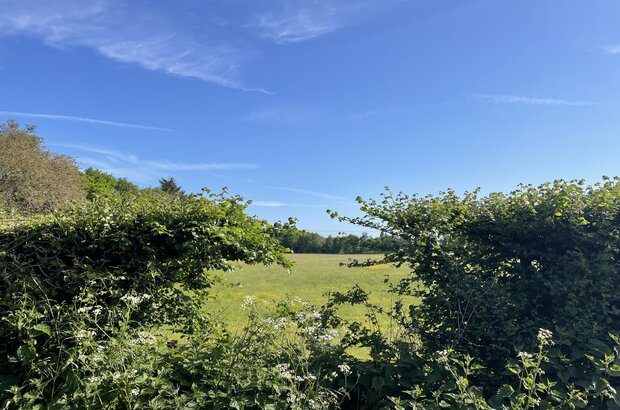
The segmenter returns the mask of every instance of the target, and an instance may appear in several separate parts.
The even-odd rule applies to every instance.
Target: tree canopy
[[[97,169],[89,168],[84,171],[83,176],[85,184],[86,195],[88,199],[92,199],[97,196],[102,197],[109,197],[113,195],[122,195],[130,193],[138,193],[139,187],[125,178],[117,178],[107,173]]]
[[[163,178],[159,179],[160,187],[161,190],[171,195],[175,195],[184,196],[185,194],[180,185],[178,185],[174,177],[170,176],[172,177],[167,178]]]
[[[62,207],[73,201],[84,198],[83,182],[75,160],[68,156],[54,153],[46,149],[42,144],[42,139],[35,134],[35,128],[31,126],[20,127],[18,123],[9,119],[6,123],[0,125],[0,195],[0,207],[25,215],[49,212]]]

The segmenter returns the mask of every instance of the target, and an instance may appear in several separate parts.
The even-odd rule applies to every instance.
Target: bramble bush
[[[481,398],[492,399],[505,386],[511,384],[515,375],[510,361],[517,353],[535,350],[539,328],[553,332],[555,344],[544,354],[548,360],[538,364],[544,369],[544,380],[553,384],[546,399],[555,406],[577,390],[588,406],[618,408],[620,401],[618,393],[620,370],[614,333],[620,331],[620,179],[606,179],[590,187],[582,181],[557,181],[539,186],[521,186],[510,194],[495,193],[481,198],[478,191],[459,196],[453,190],[436,196],[396,195],[387,190],[380,201],[357,199],[365,216],[355,218],[343,217],[330,211],[332,217],[401,238],[401,245],[379,261],[353,261],[352,265],[391,263],[410,267],[411,275],[393,286],[391,291],[397,295],[419,297],[419,304],[397,303],[389,314],[398,325],[397,337],[388,339],[385,332],[369,329],[353,323],[347,343],[352,346],[370,347],[373,361],[362,366],[366,381],[360,385],[359,402],[378,403],[390,395],[401,399],[405,392],[436,379],[439,373],[430,371],[438,361],[431,359],[435,352],[450,351],[461,357],[469,357],[480,368],[468,375],[468,383],[479,386]],[[368,303],[361,288],[348,293],[336,294],[328,306],[344,303]],[[434,388],[421,388],[428,393]]]

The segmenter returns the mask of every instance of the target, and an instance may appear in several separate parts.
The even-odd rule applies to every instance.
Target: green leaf
[[[48,336],[52,336],[52,331],[49,325],[42,323],[35,325],[32,329],[33,331],[33,335],[36,336],[44,334]]]
[[[21,361],[26,364],[30,364],[36,357],[36,351],[34,347],[30,345],[24,344],[17,349],[17,354]]]
[[[609,371],[610,375],[614,377],[619,377],[620,375],[620,364],[615,363],[610,366]]]
[[[379,376],[374,376],[371,383],[374,389],[378,391],[382,388],[385,382],[384,378]]]
[[[509,385],[502,385],[498,390],[497,395],[500,397],[504,398],[509,397],[513,394],[515,393],[515,391],[513,387]]]

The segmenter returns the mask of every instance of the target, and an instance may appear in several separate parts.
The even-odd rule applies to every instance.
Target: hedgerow
[[[619,408],[620,348],[618,334],[620,327],[620,179],[589,186],[581,182],[558,181],[538,187],[523,186],[513,193],[480,197],[478,192],[458,196],[453,192],[421,198],[387,192],[381,201],[359,199],[364,218],[339,218],[396,236],[399,246],[379,261],[353,261],[357,264],[393,263],[410,267],[412,275],[389,286],[397,301],[389,311],[369,303],[368,293],[358,286],[349,291],[334,292],[320,309],[299,301],[282,302],[273,314],[261,316],[252,297],[245,302],[249,320],[241,332],[232,334],[223,323],[205,314],[204,303],[218,303],[210,299],[209,288],[219,277],[213,272],[232,270],[236,261],[290,266],[277,239],[285,225],[272,225],[244,214],[247,203],[240,198],[206,192],[201,196],[160,195],[156,193],[98,198],[58,213],[0,226],[0,405],[4,408],[97,408],[120,409],[158,408],[363,409]],[[367,323],[356,323],[338,315],[339,304],[362,304],[368,313]],[[389,315],[392,328],[382,329],[377,316]],[[368,357],[351,356],[352,347],[368,352]]]
[[[274,367],[288,351],[287,363],[305,363],[307,357],[276,347],[275,334],[262,331],[250,322],[246,342],[236,340],[214,321],[200,313],[208,290],[215,279],[212,270],[231,270],[235,261],[290,266],[268,223],[243,213],[247,204],[237,197],[209,194],[205,197],[135,196],[108,198],[77,206],[66,212],[40,217],[0,229],[0,379],[3,408],[125,408],[185,406],[245,406],[249,402],[262,406],[287,401],[287,387],[308,383],[274,377]],[[333,397],[315,388],[317,397]]]
[[[412,275],[391,288],[394,295],[418,297],[422,302],[411,305],[398,303],[390,314],[399,327],[401,337],[389,342],[380,331],[361,330],[349,343],[373,348],[375,372],[382,381],[366,384],[363,393],[368,401],[379,400],[388,393],[402,398],[405,391],[417,386],[427,393],[435,390],[420,387],[437,378],[437,373],[422,371],[435,352],[450,351],[481,366],[468,374],[468,383],[479,386],[481,397],[489,399],[511,391],[501,386],[512,383],[515,375],[513,360],[518,353],[535,351],[539,329],[552,332],[554,343],[540,364],[544,370],[543,382],[553,383],[545,397],[545,406],[558,405],[576,388],[588,406],[617,408],[620,403],[618,392],[620,371],[615,338],[620,329],[620,179],[606,179],[590,187],[582,181],[557,181],[536,187],[527,184],[508,194],[495,193],[481,198],[478,191],[459,196],[454,191],[423,197],[386,192],[380,201],[358,199],[365,216],[354,218],[331,216],[401,238],[404,245],[386,254],[384,260],[359,262],[353,264],[393,263],[410,267]],[[360,289],[337,297],[332,303],[368,303]]]

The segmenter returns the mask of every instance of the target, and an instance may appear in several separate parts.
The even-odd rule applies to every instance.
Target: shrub
[[[410,305],[397,304],[392,316],[410,340],[415,339],[419,344],[408,342],[409,355],[427,357],[437,351],[451,350],[474,358],[485,370],[474,377],[488,398],[511,377],[505,367],[516,352],[534,350],[538,328],[550,329],[555,336],[556,345],[549,351],[550,362],[544,366],[548,377],[566,384],[589,386],[601,377],[587,354],[614,345],[609,333],[620,328],[620,179],[606,180],[589,187],[582,181],[557,181],[536,187],[524,186],[509,194],[492,194],[480,198],[478,191],[460,196],[451,191],[435,196],[418,197],[386,192],[380,201],[358,199],[365,216],[357,218],[341,217],[332,212],[333,217],[399,237],[404,241],[399,248],[386,254],[383,261],[354,262],[353,264],[394,263],[411,267],[411,275],[392,288],[396,294],[418,297],[422,303]],[[404,357],[399,351],[403,338],[390,344],[374,333],[356,341],[376,347],[379,342],[386,357]]]
[[[114,197],[76,206],[66,212],[35,218],[28,222],[0,228],[0,376],[2,391],[11,386],[14,397],[22,397],[28,407],[69,400],[82,385],[86,361],[92,368],[97,352],[93,347],[116,351],[120,358],[106,360],[124,369],[126,358],[143,357],[149,352],[127,349],[127,341],[139,337],[139,333],[161,328],[181,338],[209,325],[209,320],[199,313],[207,291],[215,279],[211,270],[231,270],[233,262],[290,264],[284,258],[283,249],[271,235],[271,227],[266,222],[247,216],[244,212],[246,204],[240,198],[212,194],[207,197],[178,198],[167,196]],[[135,335],[127,340],[128,333]]]

